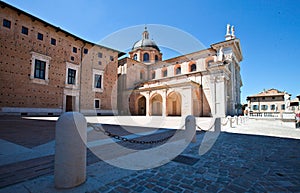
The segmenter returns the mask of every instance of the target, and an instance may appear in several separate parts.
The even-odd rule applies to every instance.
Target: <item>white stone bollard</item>
[[[188,136],[193,136],[192,140],[191,142],[195,143],[196,141],[196,120],[194,116],[192,115],[188,115],[185,120],[185,127],[186,137],[186,141],[189,141],[187,140]]]
[[[222,118],[218,117],[215,119],[215,124],[214,122],[215,126],[214,124],[214,130],[215,128],[214,132],[219,131],[221,131],[221,119]]]
[[[229,118],[230,124],[230,128],[234,127],[232,126],[233,122],[233,118],[231,117]]]
[[[55,159],[54,178],[55,188],[71,188],[79,185],[85,182],[86,178],[86,153],[87,127],[87,123],[85,117],[81,113],[75,112],[68,112],[61,115],[58,120],[56,124],[55,144]]]
[[[238,117],[236,115],[235,118],[236,125],[238,125]]]

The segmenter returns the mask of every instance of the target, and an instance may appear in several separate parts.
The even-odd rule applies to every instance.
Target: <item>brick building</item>
[[[117,108],[115,103],[117,96],[116,92],[112,92],[113,87],[117,80],[117,74],[118,58],[125,53],[87,41],[51,24],[12,6],[4,2],[0,1],[0,77],[0,114],[33,114],[56,115],[66,111],[79,111],[85,114],[110,114]]]

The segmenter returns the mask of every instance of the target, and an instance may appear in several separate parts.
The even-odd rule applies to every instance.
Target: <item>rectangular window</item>
[[[28,28],[23,26],[22,27],[21,33],[27,35],[28,35]]]
[[[11,21],[7,20],[8,19],[3,19],[3,26],[10,29],[11,27]]]
[[[39,40],[43,40],[43,34],[42,33],[38,33],[37,38]]]
[[[100,61],[98,61],[98,65],[102,65],[102,62]]]
[[[94,81],[94,87],[96,88],[100,88],[100,90],[102,86],[101,82],[102,76],[98,74],[95,74],[95,80],[94,78],[95,83]]]
[[[95,101],[95,109],[100,109],[100,101],[101,100],[97,99]]]
[[[140,79],[142,80],[144,77],[144,72],[142,70],[140,73]]]
[[[71,56],[71,61],[74,61],[74,56]]]
[[[45,74],[46,68],[45,70],[46,64],[46,62],[44,61],[40,61],[42,60],[35,59],[35,65],[34,78],[43,79],[45,79]]]
[[[76,84],[75,80],[76,76],[76,70],[72,69],[69,68],[68,71],[68,84],[72,84],[75,85]]]
[[[268,110],[268,105],[261,105],[261,110]]]
[[[155,71],[153,71],[152,74],[152,79],[155,79]]]
[[[283,103],[281,106],[281,110],[285,110],[285,105]]]
[[[258,110],[258,105],[253,105],[252,108],[254,110]]]
[[[77,53],[77,48],[75,47],[73,47],[73,53]]]
[[[88,49],[85,48],[84,50],[84,54],[88,54]]]
[[[110,61],[114,61],[114,60],[113,56],[110,56]]]
[[[98,58],[102,58],[102,53],[100,52],[98,52]]]
[[[167,70],[163,70],[163,77],[167,77]]]
[[[275,110],[275,105],[273,105],[275,104],[271,105],[271,110]]]
[[[52,38],[51,39],[51,43],[52,45],[56,45],[56,39]]]
[[[176,75],[182,74],[181,73],[181,67],[177,67],[175,73],[176,71]]]

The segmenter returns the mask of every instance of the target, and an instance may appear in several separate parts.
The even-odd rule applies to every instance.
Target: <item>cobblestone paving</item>
[[[163,193],[176,192],[182,192],[186,193],[193,192],[300,192],[300,140],[286,139],[270,137],[245,135],[224,133],[221,133],[217,141],[209,152],[202,156],[197,156],[200,140],[190,148],[188,148],[182,154],[199,158],[199,161],[193,165],[188,165],[172,161],[165,165],[157,168],[141,171],[137,171],[131,175],[109,183],[91,192],[93,193],[100,192],[159,192]],[[198,135],[198,139],[203,137],[203,133]]]

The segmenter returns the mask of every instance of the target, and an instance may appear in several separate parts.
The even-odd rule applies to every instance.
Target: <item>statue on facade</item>
[[[227,27],[226,36],[229,35],[230,35],[230,24],[227,24]]]
[[[226,40],[236,39],[235,38],[235,29],[233,25],[230,27],[230,24],[227,24],[226,32],[225,39]]]
[[[286,92],[284,96],[285,104],[285,112],[289,112],[290,102],[290,95],[287,93]]]
[[[217,61],[223,61],[223,47],[220,47],[220,48],[217,54]]]
[[[235,31],[234,26],[231,26],[231,35],[234,40],[235,37],[234,33]]]

